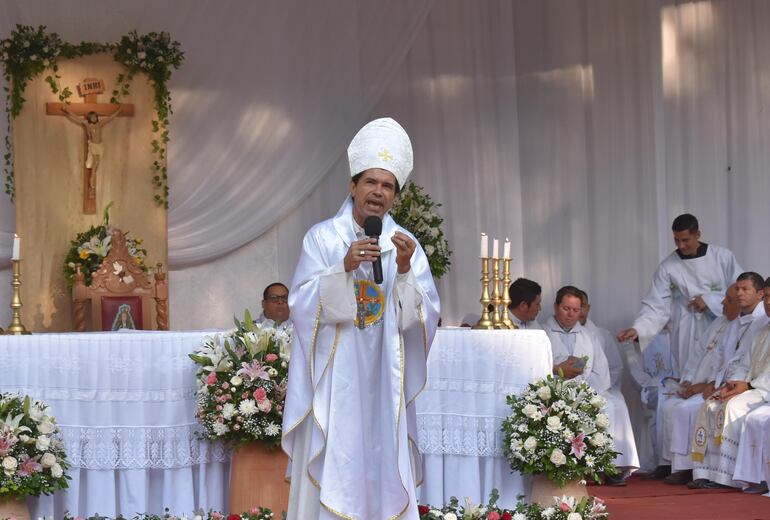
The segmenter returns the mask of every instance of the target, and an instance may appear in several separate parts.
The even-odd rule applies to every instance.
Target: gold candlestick
[[[507,257],[504,261],[502,287],[503,295],[501,304],[503,317],[501,321],[507,329],[515,329],[514,325],[508,314],[508,307],[511,302],[510,295],[508,289],[510,285],[510,267],[511,259]]]
[[[494,257],[493,262],[493,281],[492,279],[493,286],[492,303],[494,307],[491,319],[495,328],[498,329],[503,328],[501,325],[501,318],[499,308],[501,303],[500,282],[499,274],[500,274],[499,264],[500,260]]]
[[[20,260],[12,260],[12,279],[11,283],[12,289],[12,296],[10,306],[12,310],[12,322],[3,333],[10,335],[15,335],[30,334],[22,324],[20,312],[22,305],[20,294],[20,288],[21,284],[20,277]]]
[[[481,279],[482,287],[480,302],[482,306],[482,312],[481,317],[477,323],[473,327],[473,329],[493,329],[495,324],[490,320],[488,307],[492,300],[490,299],[488,287],[489,285],[489,258],[481,258],[482,270],[482,275]]]

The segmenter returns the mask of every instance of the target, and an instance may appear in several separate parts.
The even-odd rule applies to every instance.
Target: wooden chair
[[[122,231],[114,228],[111,232],[111,249],[99,268],[92,276],[91,286],[85,286],[85,274],[81,272],[81,266],[77,264],[72,293],[73,303],[73,326],[75,331],[86,331],[87,309],[89,302],[91,311],[90,330],[116,330],[120,328],[132,328],[146,330],[168,330],[168,292],[166,274],[162,270],[162,264],[158,263],[153,282],[150,275],[142,270],[135,262],[127,248],[126,241]],[[155,309],[155,324],[152,318],[153,300]]]

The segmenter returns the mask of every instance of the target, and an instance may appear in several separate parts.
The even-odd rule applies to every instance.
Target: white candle
[[[487,258],[488,256],[488,237],[485,233],[481,233],[480,257],[481,258]]]
[[[14,233],[14,239],[11,259],[14,260],[20,260],[20,240],[18,235]]]
[[[510,246],[511,244],[509,238],[506,238],[505,242],[504,243],[504,259],[510,259]]]
[[[499,258],[499,243],[498,239],[494,239],[493,242],[493,251],[492,258],[496,258],[495,259]]]

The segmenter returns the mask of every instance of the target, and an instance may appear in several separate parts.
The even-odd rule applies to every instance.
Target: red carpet
[[[770,498],[759,495],[745,494],[738,490],[691,490],[684,486],[667,485],[660,481],[646,481],[633,476],[626,487],[589,486],[590,493],[606,501],[611,520],[737,520],[770,520]]]

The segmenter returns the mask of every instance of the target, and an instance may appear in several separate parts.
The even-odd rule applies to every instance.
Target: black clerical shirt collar
[[[679,249],[675,250],[679,257],[683,260],[699,258],[705,256],[707,252],[708,247],[707,243],[700,242],[697,251],[694,255],[683,255]]]

